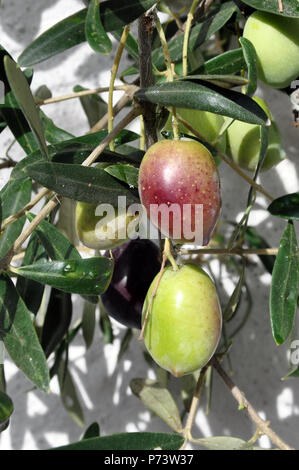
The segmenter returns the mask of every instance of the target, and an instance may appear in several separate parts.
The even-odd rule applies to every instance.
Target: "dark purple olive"
[[[109,315],[119,322],[128,327],[141,329],[141,323],[142,309],[145,298],[152,281],[160,269],[161,264],[159,248],[149,240],[138,239],[132,240],[112,250],[115,263],[114,273],[109,288],[101,297],[103,305]]]

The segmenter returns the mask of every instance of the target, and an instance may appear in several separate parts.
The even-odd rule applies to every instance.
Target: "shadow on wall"
[[[58,0],[40,0],[36,1],[28,0],[3,0],[1,10],[5,11],[5,15],[1,15],[1,25],[5,32],[15,41],[25,47],[34,39],[39,30],[40,26],[41,17],[44,11],[53,7]],[[24,23],[24,18],[26,19],[27,23]],[[31,20],[29,24],[28,23],[29,18]]]

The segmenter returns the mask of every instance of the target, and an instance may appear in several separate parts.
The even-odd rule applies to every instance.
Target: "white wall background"
[[[252,257],[247,272],[247,281],[253,294],[254,304],[248,324],[236,338],[231,351],[234,380],[263,417],[271,421],[272,427],[292,446],[299,449],[299,384],[297,378],[282,383],[281,378],[288,371],[287,346],[276,347],[270,329],[268,301],[270,276],[266,273],[256,257]],[[114,322],[116,340],[113,345],[104,345],[101,333],[97,330],[93,345],[86,354],[82,336],[78,337],[70,353],[72,365],[71,370],[78,387],[87,426],[94,421],[98,421],[103,435],[125,431],[168,431],[167,427],[159,418],[152,416],[130,392],[128,386],[133,377],[155,377],[155,372],[149,368],[143,357],[137,337],[133,339],[124,359],[116,364],[121,339],[125,330]],[[81,437],[83,430],[73,423],[61,404],[55,379],[51,385],[52,393],[47,395],[37,391],[30,391],[31,385],[6,357],[8,391],[14,402],[15,408],[10,427],[0,436],[0,449],[44,449],[73,442]],[[0,12],[0,42],[16,59],[25,47],[38,35],[59,20],[82,8],[84,4],[78,0],[3,0]],[[47,84],[55,96],[71,92],[74,85],[79,84],[86,87],[106,86],[109,75],[110,58],[95,53],[85,44],[36,66],[32,89],[36,89],[43,84]],[[260,181],[267,190],[276,197],[287,192],[298,191],[298,145],[299,129],[293,127],[289,99],[279,91],[263,88],[259,92],[266,99],[282,131],[288,160],[261,176]],[[194,432],[195,436],[230,435],[249,439],[255,430],[245,415],[237,410],[237,404],[220,380],[215,375],[212,408],[207,417],[202,406],[197,414]],[[222,185],[223,207],[222,215],[224,219],[234,220],[243,214],[249,187],[223,163],[220,168]],[[81,135],[88,131],[88,125],[78,100],[72,100],[64,103],[48,106],[46,110],[58,125],[77,135]],[[258,196],[255,207],[250,218],[250,225],[256,226],[275,248],[278,244],[285,223],[269,216],[265,209],[268,203],[264,197]],[[227,276],[220,287],[223,304],[233,287],[232,280]],[[10,133],[6,130],[0,135],[1,157],[8,145],[12,141]],[[82,301],[77,297],[74,306],[77,316],[82,312]],[[0,172],[0,186],[4,184],[9,174],[9,170]],[[24,155],[16,144],[11,151],[14,157]],[[172,378],[171,383],[174,393],[178,395],[177,381]],[[269,440],[263,437],[261,444],[269,448]],[[217,274],[217,260],[213,266]]]

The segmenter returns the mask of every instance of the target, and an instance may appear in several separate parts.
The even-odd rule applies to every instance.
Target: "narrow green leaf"
[[[292,330],[297,304],[299,281],[299,263],[298,252],[295,229],[291,221],[287,225],[280,242],[279,249],[274,266],[272,278],[270,297],[270,316],[273,336],[277,344],[283,344],[289,336]]]
[[[246,78],[233,75],[208,74],[196,74],[180,78],[180,80],[188,80],[199,84],[203,81],[207,81],[209,83],[214,84],[218,86],[226,88],[230,88],[236,86],[243,86],[248,84],[248,80]]]
[[[235,91],[225,89],[211,85],[205,86],[187,80],[183,81],[178,80],[170,83],[164,83],[139,90],[135,93],[135,97],[139,99],[166,106],[172,106],[181,108],[196,109],[210,112],[254,124],[263,125],[267,122],[268,117],[255,101],[244,95]]]
[[[242,47],[244,56],[247,66],[248,77],[249,83],[246,90],[246,94],[249,96],[253,96],[256,90],[258,77],[257,76],[257,55],[254,47],[252,43],[247,39],[242,37],[239,41]]]
[[[245,269],[246,265],[244,259],[240,271],[239,279],[233,292],[224,310],[223,315],[223,319],[224,321],[228,321],[233,317],[235,313],[241,297],[242,291],[243,286],[245,278]]]
[[[100,427],[98,423],[96,422],[94,422],[87,428],[82,438],[82,440],[84,440],[92,438],[96,438],[100,436]]]
[[[178,450],[182,445],[184,441],[183,437],[175,434],[159,433],[139,432],[137,433],[124,433],[96,438],[88,439],[65,446],[54,449],[52,450],[107,450],[111,451],[116,450],[153,450],[160,447],[163,450]]]
[[[28,178],[24,178],[16,181],[10,180],[5,185],[0,192],[0,199],[2,220],[3,220],[12,215],[13,215],[21,209],[30,201],[31,193],[31,183]]]
[[[1,112],[6,121],[9,128],[19,144],[20,144],[24,151],[28,154],[37,150],[39,147],[27,121],[26,120],[12,91],[5,94],[5,103],[2,105],[0,105]]]
[[[103,26],[100,15],[100,11],[101,7],[100,4],[100,0],[91,0],[89,5],[85,23],[85,32],[87,40],[91,48],[96,52],[103,54],[110,54],[112,49],[112,45],[111,41],[106,32]]]
[[[132,391],[142,402],[149,409],[154,412],[176,432],[180,432],[182,428],[182,425],[178,408],[171,394],[167,388],[164,388],[158,381],[147,379],[137,378],[131,380],[130,387]]]
[[[191,72],[197,74],[197,73],[216,74],[223,74],[221,75],[229,74],[239,73],[242,69],[246,69],[246,64],[243,53],[242,48],[225,52],[210,59],[198,68]]]
[[[126,183],[130,186],[136,188],[138,188],[138,176],[139,172],[137,168],[133,167],[132,165],[124,164],[118,164],[116,165],[112,165],[105,167],[105,171],[112,176]]]
[[[5,121],[15,138],[27,154],[32,152],[38,148],[38,145],[35,138],[23,113],[11,89],[11,87],[6,75],[3,60],[5,56],[9,56],[11,58],[10,54],[0,45],[0,57],[1,79],[5,86],[5,100],[4,104],[0,104],[1,119]],[[31,70],[25,70],[24,73],[29,83],[30,83],[33,75]]]
[[[58,127],[54,124],[53,120],[48,117],[43,111],[40,111],[40,117],[43,125],[44,133],[46,141],[50,143],[50,144],[54,144],[67,140],[74,138],[74,135]]]
[[[249,446],[247,442],[239,438],[228,436],[214,436],[212,437],[196,439],[196,443],[210,450],[254,450],[252,445]]]
[[[49,158],[41,121],[38,110],[26,78],[20,68],[9,56],[4,56],[4,65],[7,76],[8,79],[13,92],[29,124],[35,136],[41,150],[45,158]]]
[[[86,347],[86,349],[89,349],[93,341],[95,329],[96,319],[95,315],[96,311],[96,305],[91,303],[85,300],[82,318],[82,332]]]
[[[81,201],[94,204],[107,203],[117,207],[119,196],[125,196],[127,205],[138,202],[138,196],[127,186],[111,176],[104,170],[100,168],[83,167],[80,165],[72,165],[72,172],[67,164],[45,162],[43,163],[36,163],[28,166],[24,169],[32,178],[44,186],[55,191],[59,194],[77,201]]]
[[[49,388],[49,372],[45,356],[37,337],[31,318],[31,314],[20,297],[14,285],[10,279],[3,274],[0,278],[0,290],[1,320],[0,328],[2,340],[11,358],[19,369],[39,388],[44,391],[48,392]]]
[[[59,367],[58,374],[58,380],[61,394],[61,398],[65,408],[70,416],[73,420],[78,426],[83,427],[84,425],[84,417],[82,409],[79,401],[74,382],[70,373],[64,360],[61,360]]]
[[[81,164],[102,141],[107,135],[107,131],[103,130],[96,133],[79,137],[48,146],[48,151],[50,156],[50,160],[62,163],[73,164],[71,163]],[[113,163],[127,163],[136,162],[140,163],[141,157],[144,153],[135,148],[129,146],[130,151],[126,152],[121,151],[124,156],[106,149],[102,153],[99,158],[100,161],[107,161]],[[12,171],[11,176],[12,179],[22,178],[26,177],[26,168],[29,164],[44,161],[40,151],[35,151],[21,160]],[[115,141],[118,153],[118,145],[122,147],[129,142],[136,140],[139,136],[133,132],[125,130],[120,132]]]
[[[18,60],[21,66],[27,66],[36,64],[85,41],[85,21],[87,13],[87,9],[85,8],[58,23],[45,32],[31,43],[23,52]],[[155,0],[126,0],[126,2],[119,2],[119,0],[109,0],[102,3],[100,17],[105,31],[109,32],[118,30],[136,19],[154,5]]]
[[[120,361],[127,350],[131,341],[133,337],[133,333],[131,328],[127,328],[126,332],[121,342],[120,348],[117,359],[118,363]]]
[[[19,184],[10,180],[0,193],[2,204],[2,213],[5,217],[13,214],[22,209],[30,200],[32,186],[32,182],[27,178],[19,181]],[[6,227],[3,233],[0,237],[0,258],[6,255],[6,254],[22,231],[26,219],[24,215]]]
[[[298,0],[282,0],[283,8],[281,12],[280,9],[279,0],[242,0],[247,4],[252,7],[258,10],[266,11],[272,13],[282,16],[295,17],[299,18],[299,11]]]
[[[18,276],[16,287],[20,295],[25,303],[27,307],[32,313],[37,314],[41,304],[43,296],[44,290],[44,286],[40,283],[27,279]],[[36,233],[33,233],[30,238],[25,253],[22,264],[23,266],[47,261],[47,255],[43,247],[40,243]]]
[[[100,319],[100,328],[103,334],[104,342],[107,344],[112,344],[114,340],[114,336],[113,329],[110,318],[107,313],[103,308],[101,308]]]
[[[51,286],[66,292],[88,295],[100,295],[106,290],[110,282],[113,269],[113,261],[105,257],[95,257],[86,259],[76,260],[56,261],[14,268],[14,272],[22,276]]]
[[[0,391],[0,426],[6,421],[9,419],[13,412],[14,408],[13,403],[10,397],[5,393]]]
[[[269,205],[268,210],[272,215],[282,218],[290,220],[290,219],[295,220],[299,220],[299,192],[293,193],[282,196],[276,199]]]

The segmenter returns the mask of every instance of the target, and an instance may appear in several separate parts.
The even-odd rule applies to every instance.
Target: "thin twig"
[[[283,5],[282,0],[278,0],[279,10],[281,12],[283,12],[284,8],[283,10]]]
[[[35,99],[37,106],[49,105],[50,104],[61,102],[86,96],[88,96],[105,92],[109,92],[109,87],[101,87],[101,88],[85,90],[64,95],[56,97],[49,98],[44,100],[42,100],[38,98]],[[131,85],[119,85],[121,86],[117,86],[113,87],[114,90],[127,91],[130,86]]]
[[[241,256],[248,255],[277,255],[278,252],[278,248],[271,248],[253,249],[249,249],[235,248],[230,250],[223,248],[204,248],[200,249],[181,249],[180,252],[181,255],[194,254],[218,255],[237,255]]]
[[[260,431],[264,434],[268,436],[271,440],[279,449],[284,450],[295,450],[286,443],[269,427],[269,423],[265,421],[261,418],[253,407],[248,401],[244,395],[238,387],[234,383],[224,370],[217,359],[215,357],[210,361],[213,366],[231,392],[234,397],[239,404],[240,409],[245,409],[251,419],[257,426]]]
[[[197,6],[199,2],[199,0],[193,0],[190,10],[187,17],[186,25],[184,34],[183,49],[183,75],[187,77],[188,71],[188,60],[187,62],[188,54],[188,48],[189,38],[192,22],[194,18],[194,13]]]
[[[130,87],[124,95],[120,99],[113,108],[113,113],[114,117],[126,106],[132,101],[134,93],[138,90],[138,87],[134,85],[130,85]],[[89,134],[90,134],[94,133],[106,128],[108,124],[108,117],[109,119],[108,112],[90,129]]]
[[[19,218],[23,216],[26,212],[33,208],[42,198],[48,196],[46,195],[50,195],[51,191],[47,188],[43,188],[24,208],[19,211],[11,216],[10,216],[4,220],[1,226],[1,230],[3,230],[9,225]]]
[[[201,369],[200,373],[192,400],[188,416],[185,427],[184,426],[183,434],[185,439],[183,444],[180,450],[184,449],[188,441],[188,440],[192,439],[191,432],[192,428],[195,418],[197,410],[199,404],[200,396],[203,384],[205,379],[205,375],[208,367],[208,364]]]

